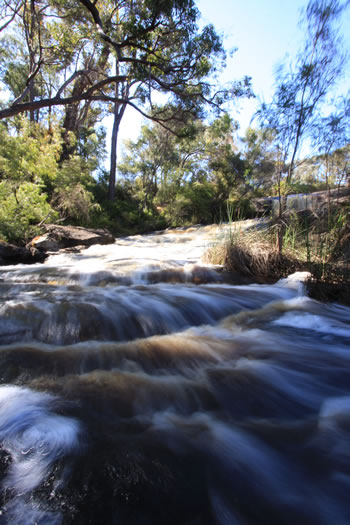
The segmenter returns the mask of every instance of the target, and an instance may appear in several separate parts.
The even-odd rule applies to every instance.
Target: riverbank
[[[66,226],[54,224],[43,225],[43,233],[35,237],[25,246],[17,246],[0,240],[0,266],[19,264],[28,264],[43,263],[50,254],[65,250],[72,250],[78,252],[90,246],[97,244],[114,244],[115,238],[107,229],[97,229],[85,228],[77,226]]]
[[[163,236],[175,232],[188,234],[199,228],[206,230],[217,229],[217,236],[213,238],[203,258],[204,262],[222,267],[221,277],[223,281],[233,284],[272,284],[285,277],[296,272],[310,272],[310,277],[305,284],[310,297],[323,302],[337,302],[350,306],[350,229],[347,223],[343,228],[328,234],[324,232],[320,241],[320,234],[314,231],[315,216],[310,212],[298,215],[310,223],[301,231],[300,226],[290,221],[285,233],[283,254],[278,251],[278,224],[264,219],[240,221],[223,227],[215,226],[183,228],[164,230]],[[94,245],[112,244],[117,240],[108,231],[61,225],[47,225],[43,234],[36,237],[23,248],[0,241],[0,266],[19,264],[43,263],[49,255],[70,252],[78,252]],[[182,272],[172,271],[167,276],[164,270],[160,278],[157,271],[150,278],[155,282],[166,279],[170,282],[184,282],[188,277]],[[216,280],[199,266],[193,273],[193,283],[200,284]]]
[[[242,229],[239,223],[232,223],[231,227],[218,242],[210,246],[205,256],[205,260],[209,263],[222,265],[226,271],[243,276],[261,284],[272,284],[285,277],[296,272],[310,272],[310,277],[305,283],[309,296],[323,302],[337,302],[350,306],[350,229],[348,223],[339,229],[328,232],[319,232],[308,225],[302,229],[298,227],[293,228],[289,223],[285,229],[282,254],[278,245],[278,223],[269,222],[261,227],[261,222],[257,228]]]

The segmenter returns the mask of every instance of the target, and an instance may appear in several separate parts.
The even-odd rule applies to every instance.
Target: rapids
[[[350,523],[350,308],[335,304],[322,304],[307,297],[303,290],[303,275],[296,274],[273,285],[232,285],[220,267],[206,265],[202,260],[205,250],[224,235],[224,229],[213,226],[170,231],[119,239],[113,245],[93,246],[79,254],[55,254],[42,265],[0,267],[0,525],[240,525],[277,524],[344,525]]]

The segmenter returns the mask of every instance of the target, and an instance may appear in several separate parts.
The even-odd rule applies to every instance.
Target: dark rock
[[[283,221],[288,224],[296,220],[298,224],[302,224],[306,227],[310,227],[317,222],[320,218],[315,212],[310,209],[303,209],[299,210],[286,210],[283,215]]]
[[[251,204],[256,216],[259,217],[265,216],[269,215],[272,211],[273,203],[273,199],[269,198],[254,198],[256,199],[252,199]]]
[[[320,280],[316,279],[311,279],[306,282],[306,287],[309,297],[321,302],[334,302],[342,304],[350,307],[350,283],[342,283],[324,282]]]
[[[31,264],[45,261],[46,254],[41,252],[34,247],[20,247],[7,243],[3,241],[0,241],[0,265],[5,266],[3,265],[24,264]]]
[[[46,233],[40,236],[36,237],[31,241],[30,246],[44,252],[48,251],[53,252],[63,249],[80,246],[85,247],[97,244],[111,244],[115,242],[114,236],[106,230],[98,229],[89,229],[80,227],[55,225],[45,225]]]

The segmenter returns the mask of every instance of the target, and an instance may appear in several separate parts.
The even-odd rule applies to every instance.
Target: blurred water
[[[202,257],[206,249],[225,233],[217,227],[197,227],[123,239],[110,246],[94,246],[79,254],[53,255],[44,265],[0,267],[0,480],[0,524],[186,524],[350,524],[350,309],[338,304],[321,304],[305,296],[300,274],[271,285],[230,285],[220,268],[203,264]]]

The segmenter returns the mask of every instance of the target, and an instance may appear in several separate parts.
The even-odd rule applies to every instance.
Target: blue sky
[[[223,35],[226,50],[236,47],[239,49],[228,60],[226,69],[222,76],[223,81],[227,81],[240,78],[246,75],[251,76],[254,91],[259,98],[268,101],[272,94],[274,79],[274,66],[288,54],[295,55],[302,40],[302,34],[298,26],[300,9],[305,5],[305,0],[288,0],[283,2],[279,0],[221,0],[216,4],[209,0],[198,0],[197,5],[201,13],[204,24],[213,23],[218,33]],[[243,132],[248,125],[257,105],[257,100],[244,101],[240,102],[241,109],[238,115],[233,109],[232,115],[239,120]]]
[[[233,118],[239,121],[242,135],[249,124],[252,116],[256,110],[259,99],[269,101],[273,93],[274,71],[276,65],[289,55],[292,59],[303,42],[303,32],[298,26],[301,8],[306,6],[308,0],[219,0],[215,2],[211,0],[197,0],[196,4],[202,15],[201,23],[206,24],[212,23],[219,34],[223,35],[225,49],[239,48],[232,57],[228,57],[227,66],[220,79],[224,82],[241,78],[246,75],[251,76],[254,91],[258,98],[253,100],[239,102],[239,107],[233,108],[230,112]],[[136,139],[142,120],[134,110],[128,110],[125,115],[120,127],[120,146],[124,138]],[[350,48],[350,8],[344,17],[343,30],[349,50]],[[350,74],[346,80],[350,89]]]

